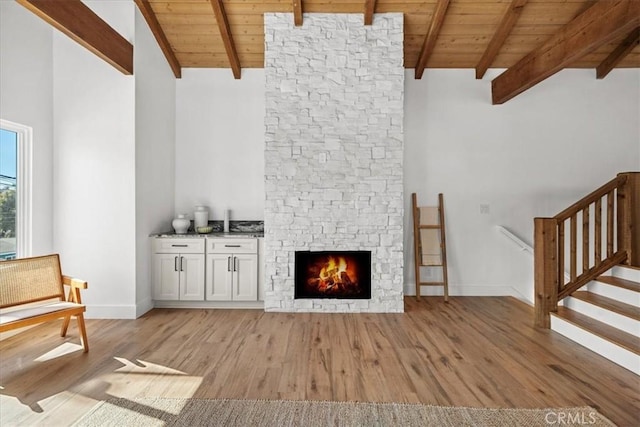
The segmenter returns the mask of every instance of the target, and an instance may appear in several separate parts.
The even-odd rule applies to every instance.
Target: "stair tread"
[[[640,321],[640,307],[633,306],[601,295],[586,291],[577,291],[570,296],[592,304],[612,312]]]
[[[557,312],[552,314],[573,324],[604,339],[620,346],[636,354],[640,355],[640,337],[636,337],[631,334],[625,332],[573,310],[567,308],[559,305]]]
[[[599,276],[596,281],[623,288],[637,292],[640,292],[640,283],[612,276]]]

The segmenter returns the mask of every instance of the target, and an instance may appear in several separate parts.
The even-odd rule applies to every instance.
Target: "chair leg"
[[[64,318],[60,333],[61,337],[65,337],[67,332],[71,317],[72,316],[68,316]]]
[[[78,325],[80,331],[82,344],[84,348],[84,353],[88,353],[89,349],[87,337],[85,325],[83,314],[80,314],[75,317],[77,317]]]

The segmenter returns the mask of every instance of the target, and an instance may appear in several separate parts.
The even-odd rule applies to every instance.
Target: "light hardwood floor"
[[[640,418],[640,378],[620,367],[553,332],[532,328],[533,309],[510,297],[452,297],[447,305],[439,298],[424,298],[419,302],[407,296],[405,314],[311,314],[265,313],[259,310],[193,310],[157,309],[136,320],[88,320],[90,352],[82,354],[74,321],[66,339],[60,338],[54,325],[42,325],[0,342],[0,425],[69,425],[97,403],[110,397],[175,397],[410,402],[450,406],[541,408],[591,405],[620,426],[638,425]]]

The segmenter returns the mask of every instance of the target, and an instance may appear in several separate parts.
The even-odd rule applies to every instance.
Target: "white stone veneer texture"
[[[268,13],[264,15],[265,31],[265,72],[266,86],[265,143],[265,310],[295,312],[400,312],[404,311],[403,294],[403,103],[404,81],[403,54],[403,14],[376,14],[372,26],[364,26],[362,14],[305,14],[302,27],[295,27],[292,14]],[[372,254],[372,298],[368,300],[322,299],[294,299],[294,255],[297,250],[370,250]]]

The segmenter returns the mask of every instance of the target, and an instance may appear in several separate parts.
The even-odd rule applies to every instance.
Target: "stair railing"
[[[550,312],[557,311],[558,302],[616,265],[623,263],[634,266],[640,267],[640,172],[629,172],[621,174],[552,218],[534,218],[534,271],[535,293],[535,326],[550,328]],[[565,270],[568,261],[569,278],[565,280]]]

